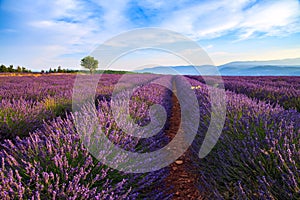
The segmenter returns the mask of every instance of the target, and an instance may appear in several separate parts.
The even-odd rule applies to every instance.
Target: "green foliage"
[[[48,73],[76,73],[80,71],[78,70],[64,69],[60,66],[59,65],[57,69],[53,68],[55,69],[50,68],[48,71],[42,70],[41,71],[42,75],[44,73],[50,74]]]
[[[113,70],[97,70],[96,73],[98,73],[103,74],[101,73],[106,74],[134,74],[134,72],[127,71]]]
[[[94,59],[94,57],[88,56],[86,57],[84,57],[81,61],[81,66],[82,66],[87,69],[91,71],[89,72],[92,73],[98,68],[98,60]]]
[[[7,70],[6,66],[2,64],[0,67],[0,72],[7,72]]]
[[[22,67],[18,66],[17,69],[14,69],[13,65],[11,65],[8,67],[6,67],[6,66],[2,64],[0,67],[0,73],[3,72],[15,73],[13,72],[21,73],[21,72],[25,73],[32,72],[24,67]]]
[[[63,98],[59,99],[51,97],[50,97],[43,99],[43,102],[45,109],[52,113],[57,117],[59,116],[63,116],[67,113],[65,112],[70,112],[72,104],[71,105],[71,100],[70,100]]]
[[[17,72],[19,73],[22,72],[22,69],[19,65],[17,68]]]

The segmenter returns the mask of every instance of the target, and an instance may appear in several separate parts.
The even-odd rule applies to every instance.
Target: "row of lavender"
[[[258,76],[254,77],[244,76],[224,76],[223,79],[227,81],[233,80],[237,80],[245,82],[250,83],[258,84],[267,86],[285,88],[294,88],[298,90],[300,89],[300,81],[299,77],[281,76],[280,77],[276,76]]]
[[[122,199],[153,198],[158,199],[171,197],[166,191],[162,191],[163,179],[168,173],[166,168],[155,172],[143,174],[132,174],[122,173],[107,167],[91,155],[82,141],[82,136],[77,129],[74,120],[78,113],[68,113],[62,118],[58,117],[41,125],[27,137],[20,139],[17,132],[14,136],[15,140],[6,140],[2,143],[0,153],[1,161],[0,178],[1,176],[0,193],[1,199],[55,199],[59,198],[78,199]],[[106,136],[117,145],[131,151],[145,151],[160,147],[168,141],[161,131],[160,137],[155,137],[144,140],[129,136],[117,127],[111,113],[109,97],[114,89],[113,84],[118,82],[120,76],[111,75],[105,81],[101,80],[97,89],[98,98],[97,109],[97,114],[101,128]],[[149,75],[141,77],[130,77],[131,83],[120,83],[118,87],[142,86],[134,94],[130,102],[130,114],[134,121],[142,125],[149,121],[148,107],[157,103],[163,105],[169,114],[170,109],[169,102],[171,92],[164,87],[154,84],[146,83],[158,77]],[[13,115],[10,111],[27,113],[31,109],[36,109],[45,98],[39,94],[34,94],[42,98],[30,99],[27,94],[18,93],[21,100],[15,100],[13,94],[2,97],[2,108],[7,109],[6,116]],[[56,100],[61,94],[62,83],[65,83],[67,94],[72,93],[67,86],[73,84],[69,83],[74,81],[74,77],[59,77],[63,78],[58,86],[58,90],[53,89],[52,99]],[[57,81],[57,77],[42,77],[48,80],[47,84]],[[3,117],[1,124],[8,124],[7,117]],[[25,121],[26,126],[32,126],[32,121]],[[15,123],[19,123],[22,119],[15,117]],[[125,158],[117,157],[116,162]],[[71,101],[71,97],[67,95],[66,99]],[[10,101],[10,110],[6,107]],[[87,129],[91,128],[87,120]],[[16,106],[22,100],[21,106]],[[85,109],[92,109],[88,105]],[[1,129],[3,134],[6,130]],[[37,116],[33,115],[32,120]],[[45,120],[50,118],[41,118]]]
[[[264,101],[269,102],[273,105],[278,104],[286,109],[296,109],[299,113],[300,109],[300,77],[256,77],[234,76],[236,77],[231,76],[227,77],[223,77],[225,89],[232,91],[239,94],[244,94],[253,99],[263,100]],[[202,77],[190,76],[190,77],[205,83]]]
[[[300,114],[294,110],[286,110],[277,105],[273,106],[263,101],[255,101],[242,94],[238,94],[228,91],[226,92],[227,103],[226,120],[224,125],[222,134],[217,144],[207,157],[203,159],[198,158],[198,152],[209,125],[211,109],[209,99],[210,99],[207,86],[200,82],[193,79],[189,79],[193,86],[199,86],[195,91],[198,97],[202,111],[201,120],[198,138],[193,144],[193,149],[195,153],[193,161],[195,173],[199,174],[199,181],[198,185],[203,194],[212,199],[300,199]]]
[[[17,136],[23,137],[28,135],[28,133],[42,127],[43,121],[51,120],[59,116],[63,116],[71,111],[72,107],[72,97],[73,87],[76,76],[74,75],[61,75],[57,76],[44,76],[36,77],[32,76],[16,77],[0,77],[0,141],[7,139],[11,139]],[[102,96],[109,96],[114,89],[114,84],[116,84],[121,77],[121,75],[108,75],[104,74],[99,77],[100,81],[99,81],[96,93],[99,99]],[[131,85],[121,83],[122,87],[132,87],[132,85],[149,81],[157,77],[158,76],[152,75],[143,77],[135,75],[128,75],[131,81]]]
[[[61,115],[66,111],[71,109],[71,103],[72,87],[74,80],[74,76],[44,76],[40,77],[28,76],[22,77],[0,77],[0,83],[1,87],[0,92],[0,141],[7,139],[11,139],[17,136],[27,136],[29,132],[33,131],[41,127],[43,120],[49,120]]]

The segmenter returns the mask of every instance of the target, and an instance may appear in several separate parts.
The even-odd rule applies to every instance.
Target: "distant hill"
[[[233,66],[246,66],[250,67],[257,66],[300,66],[300,58],[295,58],[291,59],[287,59],[277,60],[259,61],[239,61],[231,62],[220,66],[218,67]]]
[[[145,73],[164,74],[174,74],[172,75],[180,74],[189,75],[208,74],[212,74],[213,67],[209,65],[201,66],[193,66],[190,65],[186,66],[160,66],[151,68],[147,68],[140,70],[136,70],[135,72],[141,73]]]
[[[231,62],[217,67],[221,75],[240,76],[300,76],[300,58],[293,59],[276,60],[264,61],[243,61]],[[186,66],[160,66],[151,68],[147,68],[140,70],[136,70],[135,72],[142,73],[149,72],[147,73],[164,74],[173,74],[196,75],[212,75],[216,74],[214,70],[215,68],[209,65],[201,66],[193,66],[190,65]]]

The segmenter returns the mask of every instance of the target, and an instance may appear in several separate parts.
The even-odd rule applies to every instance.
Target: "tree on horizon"
[[[81,61],[81,66],[82,66],[90,71],[91,74],[93,74],[93,73],[98,67],[98,60],[94,59],[94,57],[88,56],[84,57]]]

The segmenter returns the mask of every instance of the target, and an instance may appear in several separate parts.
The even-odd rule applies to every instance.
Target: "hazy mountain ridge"
[[[218,66],[220,67],[229,66],[263,66],[268,65],[275,66],[279,65],[280,66],[300,66],[300,58],[293,58],[291,59],[285,59],[277,60],[259,61],[236,61],[232,62],[222,65]]]
[[[235,76],[233,75],[254,76],[300,76],[300,58],[296,58],[294,59],[273,60],[267,61],[240,61],[232,62],[222,65],[216,67],[221,75],[230,75]],[[169,74],[173,74],[196,75],[212,75],[216,74],[215,68],[209,65],[199,66],[193,66],[189,65],[187,66],[159,66],[151,68],[147,68],[140,70],[136,70],[136,72],[143,73],[150,72],[148,73]]]

